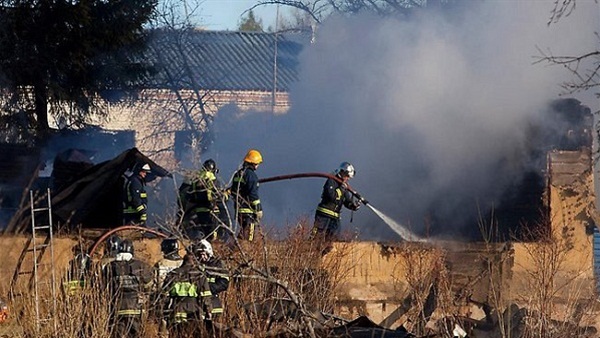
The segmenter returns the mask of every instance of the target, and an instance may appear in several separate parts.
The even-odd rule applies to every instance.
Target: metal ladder
[[[50,189],[46,189],[46,193],[47,203],[45,207],[35,207],[35,202],[32,189],[29,192],[29,201],[31,208],[31,234],[33,239],[32,243],[33,259],[33,284],[35,299],[35,313],[36,329],[40,329],[42,322],[54,321],[53,322],[55,332],[57,328],[56,317],[56,275],[54,267],[54,240],[52,232],[52,198],[50,194]],[[50,263],[48,263],[50,270],[51,279],[43,284],[40,280],[39,270],[44,251],[50,247]],[[46,309],[46,315],[43,319],[40,308],[40,286],[50,284],[51,309]],[[36,221],[36,214],[48,212],[48,224],[44,224],[38,225]],[[41,244],[37,244],[37,234],[41,231],[46,231],[46,240]],[[38,249],[40,251],[38,257]]]
[[[43,324],[52,321],[55,333],[57,329],[56,314],[57,305],[56,292],[56,276],[54,266],[54,240],[52,232],[52,198],[50,194],[50,188],[46,190],[46,206],[36,207],[36,200],[33,190],[29,190],[29,202],[31,214],[31,235],[22,251],[12,280],[11,293],[16,289],[19,276],[24,275],[29,275],[29,279],[28,288],[29,292],[33,291],[34,297],[36,330],[39,332]],[[41,285],[47,285],[50,293],[43,301],[46,305],[44,308],[40,307],[41,300],[40,289]],[[23,263],[28,253],[34,255],[30,260],[33,266],[33,270],[23,271],[22,269]],[[50,279],[41,280],[40,271],[41,266],[48,266],[50,274]],[[50,258],[49,263],[41,264],[45,251],[50,248]],[[47,213],[47,224],[38,224],[38,219],[43,218],[41,214]],[[45,237],[44,241],[40,243],[37,238],[40,233],[45,233]],[[43,204],[44,198],[40,198],[37,204]]]

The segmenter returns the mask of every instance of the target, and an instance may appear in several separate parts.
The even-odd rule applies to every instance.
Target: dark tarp
[[[122,225],[121,212],[122,208],[121,201],[123,180],[122,176],[126,171],[141,167],[141,163],[148,163],[152,170],[146,178],[147,183],[158,177],[172,176],[169,172],[152,161],[136,149],[132,148],[122,153],[114,159],[97,164],[85,171],[73,182],[53,193],[52,200],[53,225],[61,224],[61,228],[67,224],[71,229],[79,225],[85,228],[114,228]],[[30,212],[21,213],[27,216],[10,223],[6,230],[8,232],[23,232],[28,230],[31,226]],[[36,213],[36,224],[38,222]]]
[[[387,329],[373,322],[367,316],[361,316],[341,326],[338,326],[328,330],[325,334],[329,337],[338,337],[367,338],[406,338],[415,337],[414,335],[408,332],[402,326],[395,330]]]
[[[52,178],[52,182],[54,189],[59,190],[75,180],[87,170],[94,166],[94,164],[90,158],[95,153],[80,149],[68,149],[56,155],[53,163]]]

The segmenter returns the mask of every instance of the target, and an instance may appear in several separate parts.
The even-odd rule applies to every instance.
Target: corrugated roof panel
[[[175,77],[170,85],[186,89],[192,82],[188,80],[190,72],[196,83],[202,88],[221,90],[245,90],[272,91],[273,85],[275,46],[275,35],[271,33],[195,31],[160,31],[153,31],[152,47],[147,58],[155,63],[160,71],[152,81],[152,86],[160,86],[168,81],[168,75]],[[291,83],[296,82],[299,64],[297,58],[303,47],[302,43],[309,40],[300,36],[280,34],[277,37],[277,91],[288,91]]]

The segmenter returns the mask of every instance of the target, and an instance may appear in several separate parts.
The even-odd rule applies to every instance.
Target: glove
[[[358,210],[360,207],[360,203],[356,202],[352,204],[350,209],[354,211]]]
[[[231,189],[230,188],[226,188],[228,189],[223,190],[223,198],[224,200],[228,200],[230,197],[231,193]]]
[[[255,213],[255,217],[258,223],[259,222],[260,222],[263,216],[263,211],[258,211]]]

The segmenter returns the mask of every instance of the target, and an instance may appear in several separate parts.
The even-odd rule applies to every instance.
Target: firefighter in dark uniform
[[[130,240],[126,239],[121,242],[120,248],[115,260],[109,263],[104,269],[103,274],[113,301],[111,312],[112,315],[111,322],[113,326],[112,331],[113,337],[140,337],[142,329],[142,315],[144,310],[144,306],[143,302],[145,289],[152,283],[153,277],[153,272],[151,267],[147,264],[139,260],[133,258],[134,251],[133,244]]]
[[[209,159],[203,163],[202,169],[199,171],[197,176],[189,183],[189,187],[184,191],[186,204],[188,205],[184,219],[189,220],[186,225],[185,232],[188,237],[193,240],[207,239],[211,241],[219,238],[224,240],[227,232],[221,231],[219,226],[222,221],[226,225],[228,220],[221,218],[227,214],[224,205],[225,196],[222,192],[221,186],[217,178],[218,169],[215,160]]]
[[[115,260],[117,255],[119,252],[121,246],[122,240],[120,237],[114,234],[106,239],[105,244],[105,249],[104,254],[100,262],[100,270],[104,270],[105,267],[111,262]]]
[[[175,269],[180,267],[183,263],[183,259],[179,253],[180,246],[179,245],[179,241],[175,238],[165,238],[161,243],[161,251],[164,257],[154,265],[155,277],[155,283],[158,289],[161,289],[167,274]]]
[[[171,315],[167,320],[167,324],[169,333],[169,337],[188,337],[197,336],[204,331],[204,320],[209,320],[212,312],[211,293],[208,279],[206,273],[193,253],[190,251],[184,256],[182,266],[168,273],[163,284],[163,289],[168,293],[168,299],[165,303],[169,304],[168,311]]]
[[[328,178],[323,187],[321,197],[321,201],[317,207],[315,215],[315,221],[311,236],[313,239],[317,238],[329,241],[335,238],[338,234],[340,226],[341,210],[343,206],[354,211],[360,207],[360,200],[355,200],[352,194],[347,188],[347,181],[354,177],[355,171],[353,166],[347,162],[342,162],[340,166],[334,173],[341,183],[332,178]]]
[[[164,257],[154,265],[155,279],[155,299],[159,300],[154,304],[158,304],[155,315],[158,317],[159,323],[159,332],[160,336],[168,336],[167,327],[167,319],[170,314],[168,305],[160,302],[165,300],[166,291],[163,287],[164,281],[168,273],[180,267],[183,262],[183,258],[180,256],[179,251],[180,247],[179,242],[176,238],[166,238],[161,243],[161,251]]]
[[[64,284],[66,294],[72,296],[80,293],[82,289],[88,286],[92,275],[91,266],[91,256],[82,250],[80,246],[76,246],[72,249],[75,254],[74,258],[69,263],[69,268],[67,272],[67,278]]]
[[[224,263],[214,255],[213,247],[207,240],[202,240],[194,245],[194,255],[195,255],[206,272],[211,293],[211,314],[210,318],[214,320],[222,315],[224,311],[222,302],[219,296],[219,294],[227,290],[229,286],[229,277]],[[213,324],[209,321],[206,321],[207,327],[211,328]]]
[[[145,225],[147,220],[147,193],[145,188],[146,184],[145,179],[148,173],[151,172],[151,167],[147,164],[143,164],[139,170],[134,169],[134,173],[129,176],[125,175],[123,191],[123,224],[126,225],[134,224],[139,225]]]
[[[259,196],[259,185],[258,178],[255,172],[264,159],[258,150],[250,149],[246,155],[241,169],[236,172],[233,178],[233,182],[230,189],[232,197],[234,201],[234,208],[237,220],[240,227],[238,238],[244,240],[253,241],[255,236],[256,229],[262,219],[263,213],[261,202]]]

